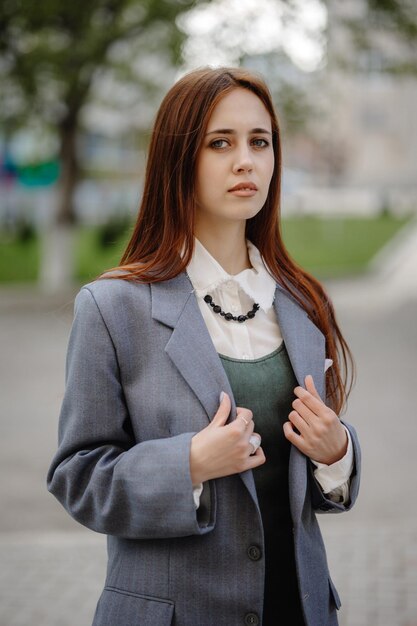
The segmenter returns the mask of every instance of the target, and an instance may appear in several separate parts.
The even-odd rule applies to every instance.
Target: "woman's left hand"
[[[338,461],[346,454],[348,439],[345,429],[335,412],[322,401],[315,387],[312,376],[308,375],[305,379],[306,390],[299,386],[293,390],[297,398],[292,402],[293,409],[288,416],[290,421],[284,423],[284,433],[287,439],[303,453],[314,461],[330,465]],[[295,431],[294,427],[298,430],[299,434]]]

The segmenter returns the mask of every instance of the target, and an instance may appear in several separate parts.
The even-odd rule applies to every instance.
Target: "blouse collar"
[[[227,282],[233,281],[253,300],[258,303],[265,312],[272,306],[275,294],[276,282],[267,270],[259,250],[247,239],[247,249],[252,268],[246,269],[235,275],[228,274],[196,237],[194,252],[187,269],[187,273],[198,297],[203,297]]]

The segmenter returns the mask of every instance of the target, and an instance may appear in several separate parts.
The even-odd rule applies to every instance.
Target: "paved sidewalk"
[[[104,539],[91,533],[91,537],[82,533],[41,535],[20,533],[1,533],[0,538],[0,626],[91,626],[94,608],[104,581],[106,553]]]
[[[96,604],[104,582],[106,548],[104,537],[90,533],[55,533],[48,535],[0,534],[0,558],[2,565],[0,576],[0,626],[90,626]],[[339,613],[340,626],[417,626],[417,527],[380,525],[376,529],[362,526],[346,534],[333,518],[333,524],[324,530],[332,575],[342,599],[342,607]],[[206,626],[216,626],[207,622]]]
[[[360,524],[357,528],[354,524],[343,529],[338,527],[338,520],[331,519],[331,523],[324,533],[330,569],[334,581],[341,597],[340,626],[417,626],[417,527],[413,520],[410,524],[381,523],[373,525]]]

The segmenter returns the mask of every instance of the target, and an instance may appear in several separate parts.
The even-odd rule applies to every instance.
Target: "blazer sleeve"
[[[214,528],[214,509],[204,508],[196,511],[189,465],[190,444],[193,433],[186,433],[171,437],[137,442],[134,438],[121,382],[116,350],[103,318],[91,292],[84,287],[76,298],[74,319],[69,342],[66,367],[66,389],[59,420],[59,446],[48,473],[47,480],[48,488],[75,520],[95,531],[130,538],[163,538],[204,534]]]
[[[354,427],[343,421],[344,426],[348,429],[351,437],[353,450],[354,462],[349,484],[349,500],[345,503],[337,503],[326,497],[314,475],[314,471],[315,467],[311,461],[308,461],[309,471],[309,479],[310,491],[313,508],[317,513],[339,513],[347,511],[351,509],[355,503],[359,492],[361,465],[361,451],[357,435]]]

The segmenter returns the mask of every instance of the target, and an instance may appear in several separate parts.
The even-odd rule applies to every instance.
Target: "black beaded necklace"
[[[242,323],[246,321],[255,317],[256,313],[260,307],[258,303],[254,303],[252,309],[245,315],[234,316],[232,313],[226,313],[222,311],[221,307],[213,302],[212,296],[208,294],[204,297],[204,300],[208,305],[212,307],[214,313],[219,314],[227,321],[236,321]]]

